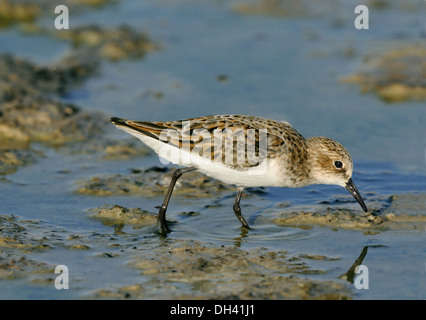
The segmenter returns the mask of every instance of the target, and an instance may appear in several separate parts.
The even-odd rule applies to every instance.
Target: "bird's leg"
[[[241,222],[242,226],[248,229],[251,229],[241,213],[240,202],[242,195],[243,188],[239,187],[238,190],[237,194],[233,207],[234,212],[236,216],[239,220]]]
[[[166,194],[162,205],[156,208],[159,208],[158,219],[159,224],[160,222],[160,233],[165,236],[167,232],[170,232],[170,230],[167,226],[166,221],[166,212],[168,205],[170,199],[175,185],[177,181],[182,175],[184,173],[192,171],[196,169],[195,167],[187,167],[189,168],[184,168],[176,169],[173,175]]]

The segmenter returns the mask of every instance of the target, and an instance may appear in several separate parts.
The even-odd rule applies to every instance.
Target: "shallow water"
[[[380,213],[393,204],[387,199],[393,195],[425,198],[426,182],[425,150],[426,140],[425,126],[426,114],[424,100],[388,104],[373,94],[362,94],[357,86],[340,83],[339,79],[359,70],[364,56],[397,45],[420,41],[424,8],[400,10],[394,6],[371,9],[371,26],[367,32],[353,28],[353,1],[326,1],[322,10],[310,9],[288,17],[243,14],[234,9],[239,1],[186,1],[178,5],[173,1],[135,1],[131,0],[71,16],[71,27],[94,22],[104,27],[126,23],[138,30],[145,30],[161,47],[139,60],[112,62],[102,61],[101,72],[61,98],[89,111],[101,111],[108,116],[152,120],[168,120],[212,114],[249,114],[289,121],[305,136],[327,136],[338,140],[350,151],[355,163],[354,180],[368,207]],[[0,298],[48,299],[97,298],[100,290],[110,290],[141,283],[147,288],[141,298],[210,297],[200,284],[166,280],[164,288],[151,284],[157,278],[130,264],[146,254],[162,262],[164,248],[193,241],[213,248],[234,247],[256,254],[257,250],[286,252],[287,256],[301,259],[309,270],[299,276],[311,279],[345,283],[354,299],[424,299],[426,294],[425,277],[426,249],[425,201],[405,202],[394,212],[422,216],[413,228],[378,230],[349,229],[333,226],[283,226],[273,221],[288,209],[307,210],[318,207],[343,208],[362,215],[362,211],[343,187],[313,186],[300,189],[272,188],[249,192],[242,200],[242,212],[254,230],[242,231],[232,211],[235,193],[226,190],[216,198],[173,197],[168,213],[173,231],[166,240],[160,239],[152,227],[109,226],[89,217],[87,210],[109,204],[152,211],[162,200],[162,196],[146,197],[135,195],[99,197],[74,193],[77,181],[114,173],[127,174],[134,168],[145,168],[160,164],[155,155],[121,160],[100,160],[97,154],[71,154],[39,144],[33,144],[33,148],[43,151],[45,156],[0,180],[1,207],[0,215],[15,215],[19,224],[25,228],[25,239],[44,239],[51,249],[12,252],[17,258],[21,256],[52,266],[67,265],[70,271],[70,290],[56,290],[52,282],[55,276],[49,269],[40,275],[32,263],[15,278],[0,277]],[[56,61],[70,48],[62,41],[39,35],[26,36],[13,27],[0,33],[0,50],[41,63]],[[369,290],[358,289],[341,278],[364,251],[362,263],[369,268]],[[40,19],[40,25],[53,27],[52,16]],[[303,259],[303,255],[327,257]],[[128,137],[117,130],[115,137]]]

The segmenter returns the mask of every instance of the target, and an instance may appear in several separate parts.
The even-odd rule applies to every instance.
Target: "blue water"
[[[353,1],[333,1],[329,13],[283,18],[260,15],[243,15],[233,10],[234,1],[142,1],[131,0],[70,16],[70,27],[92,23],[110,27],[127,23],[137,30],[146,31],[161,48],[136,61],[102,62],[100,73],[62,98],[90,111],[101,111],[107,115],[140,120],[170,120],[212,114],[248,114],[289,121],[304,136],[329,136],[345,145],[354,159],[354,179],[367,204],[396,194],[425,192],[426,188],[425,148],[426,144],[426,110],[424,101],[411,101],[394,104],[385,103],[373,94],[361,94],[358,86],[340,83],[339,79],[360,70],[364,55],[384,50],[391,45],[404,45],[421,41],[423,10],[398,10],[392,7],[372,10],[370,29],[364,32],[353,28]],[[324,280],[335,280],[348,269],[367,245],[377,246],[369,249],[363,264],[369,265],[371,281],[369,290],[355,290],[355,299],[424,299],[426,295],[424,280],[426,256],[425,245],[425,232],[390,231],[368,236],[357,230],[331,231],[327,228],[315,227],[310,230],[281,227],[271,223],[273,217],[268,210],[283,201],[293,205],[313,205],[351,199],[346,190],[340,187],[311,186],[300,189],[266,188],[262,194],[253,194],[242,202],[243,213],[255,230],[243,235],[232,211],[234,193],[224,193],[221,199],[172,199],[168,217],[177,222],[169,239],[192,239],[216,245],[237,245],[244,249],[263,247],[273,250],[284,249],[293,254],[306,253],[340,257],[337,261],[312,261],[312,267],[329,270],[327,274],[314,276]],[[161,202],[162,198],[147,199],[136,196],[97,197],[78,195],[73,192],[77,180],[109,173],[127,173],[129,169],[160,165],[156,156],[120,161],[102,161],[86,155],[67,155],[39,145],[46,155],[35,164],[20,169],[0,182],[0,193],[3,199],[0,214],[13,214],[22,218],[40,220],[46,230],[61,229],[66,236],[75,233],[96,239],[90,251],[70,251],[59,248],[32,255],[36,259],[53,264],[65,263],[76,272],[77,286],[60,296],[55,289],[22,281],[1,281],[0,298],[79,298],[94,290],[109,286],[121,286],[133,284],[136,271],[124,265],[129,253],[107,265],[94,252],[109,251],[108,241],[100,241],[94,233],[112,237],[113,229],[88,218],[85,210],[106,204],[117,204],[151,210]],[[0,52],[9,52],[43,64],[59,60],[69,48],[66,42],[44,36],[23,34],[16,28],[0,31]],[[130,245],[132,237],[149,237],[151,246],[159,240],[144,229],[136,229],[116,240]],[[53,28],[53,17],[41,18],[40,25]],[[178,213],[184,211],[201,211],[200,215],[188,218]],[[205,208],[217,200],[224,206]],[[229,79],[224,83],[216,79],[223,74]],[[162,98],[156,98],[153,93],[162,92]],[[117,132],[118,136],[127,137],[125,133]]]

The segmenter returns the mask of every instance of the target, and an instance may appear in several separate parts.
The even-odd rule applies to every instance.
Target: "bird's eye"
[[[334,164],[335,167],[339,169],[343,167],[343,163],[340,161],[335,161]]]

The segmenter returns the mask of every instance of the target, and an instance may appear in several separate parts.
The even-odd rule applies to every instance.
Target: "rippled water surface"
[[[389,196],[404,195],[424,198],[426,187],[425,153],[426,139],[426,116],[425,101],[385,102],[372,93],[363,94],[357,85],[342,83],[339,79],[359,71],[368,55],[424,40],[425,7],[400,10],[394,5],[370,8],[370,30],[356,30],[353,25],[354,1],[325,1],[323,7],[308,7],[293,15],[247,14],[236,9],[242,1],[133,1],[124,1],[69,16],[71,28],[91,23],[109,27],[125,24],[148,33],[160,48],[139,59],[114,62],[103,61],[97,74],[61,98],[88,111],[98,111],[106,115],[141,120],[170,120],[212,114],[248,114],[289,121],[304,136],[325,136],[333,138],[345,145],[354,159],[354,180],[368,206],[380,213],[390,206]],[[241,203],[244,216],[253,229],[248,231],[242,230],[232,211],[235,192],[225,190],[216,198],[173,197],[168,212],[173,231],[166,240],[161,240],[151,227],[109,226],[89,217],[87,210],[108,204],[151,211],[162,202],[162,196],[115,195],[100,197],[75,193],[76,181],[113,173],[127,174],[133,169],[162,165],[154,155],[120,160],[101,160],[93,154],[69,154],[40,143],[32,146],[45,154],[36,162],[0,178],[1,215],[15,215],[31,237],[50,239],[51,250],[29,252],[27,257],[51,265],[68,265],[71,276],[71,290],[57,291],[49,280],[38,284],[31,275],[18,279],[1,278],[0,298],[24,298],[61,299],[91,297],[95,290],[128,286],[150,277],[127,264],[144,250],[155,250],[181,240],[193,240],[214,247],[235,247],[248,250],[286,251],[290,257],[304,254],[324,256],[328,259],[308,259],[309,268],[326,271],[303,275],[313,279],[339,281],[361,255],[369,271],[369,290],[358,290],[349,284],[354,299],[424,299],[426,295],[425,275],[426,249],[425,200],[398,207],[399,212],[414,212],[419,218],[416,229],[394,229],[369,232],[365,230],[315,225],[306,226],[284,225],[275,222],[286,210],[307,211],[322,208],[343,208],[360,215],[362,211],[344,188],[331,186],[311,186],[301,189],[269,188],[248,191]],[[0,31],[0,50],[40,63],[58,61],[70,48],[65,42],[45,35],[24,33],[16,26]],[[64,243],[89,245],[87,250],[68,250]],[[45,27],[53,27],[53,16],[45,16],[38,22]],[[114,137],[128,137],[111,125]],[[160,290],[143,298],[159,298]],[[183,285],[182,292],[191,295],[192,291]]]

